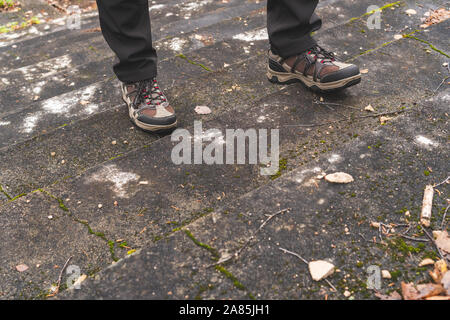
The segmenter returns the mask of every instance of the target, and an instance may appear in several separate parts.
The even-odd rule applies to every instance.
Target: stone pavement
[[[265,30],[265,1],[206,1],[159,0],[151,2],[152,25],[160,58],[159,77],[180,118],[179,126],[193,132],[194,120],[203,120],[203,129],[280,129],[280,170],[275,176],[260,176],[260,165],[174,165],[171,159],[172,142],[169,135],[151,135],[131,127],[111,66],[114,58],[97,30],[98,18],[93,12],[83,16],[81,30],[67,30],[62,24],[36,25],[32,34],[24,30],[0,35],[0,181],[1,299],[43,299],[52,290],[67,259],[89,277],[78,290],[66,290],[66,272],[58,299],[125,299],[130,298],[199,299],[324,299],[374,299],[374,291],[367,288],[367,266],[376,265],[391,272],[392,280],[383,279],[381,293],[397,289],[401,281],[421,281],[429,277],[417,264],[424,257],[437,257],[431,243],[418,243],[392,236],[380,243],[377,230],[370,227],[370,221],[415,225],[419,217],[424,186],[442,181],[448,176],[448,118],[450,94],[445,64],[449,59],[449,20],[420,30],[424,13],[446,5],[444,1],[416,1],[414,15],[406,15],[407,3],[375,1],[382,10],[381,30],[368,30],[364,13],[374,1],[322,0],[317,11],[325,23],[315,36],[324,47],[335,50],[342,59],[355,62],[366,70],[361,84],[336,94],[316,95],[298,85],[274,86],[265,77],[267,41]],[[326,282],[313,282],[305,265],[293,256],[284,254],[279,247],[294,251],[307,260],[330,260],[338,270],[327,279],[337,288],[335,293]],[[432,228],[439,229],[448,198],[448,186],[443,184],[434,203]],[[317,176],[337,170],[351,174],[356,181],[346,185],[332,185]],[[286,208],[291,210],[274,218],[259,230],[267,216]],[[194,110],[199,104],[211,107],[210,115],[198,115]],[[239,251],[239,257],[217,265],[217,261]],[[392,119],[381,125],[378,114],[386,114]],[[27,264],[27,271],[17,272],[16,265]],[[370,103],[376,113],[363,110]]]

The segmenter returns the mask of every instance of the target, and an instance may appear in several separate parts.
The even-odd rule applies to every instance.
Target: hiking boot
[[[325,50],[317,45],[301,54],[284,59],[269,50],[269,63],[267,77],[272,83],[283,84],[288,84],[300,82],[313,91],[326,92],[346,88],[359,83],[361,79],[359,68],[355,65],[336,61],[334,53]]]
[[[177,120],[174,109],[170,105],[166,97],[163,92],[159,87],[155,78],[134,83],[121,83],[122,96],[128,107],[130,119],[135,125],[144,130],[152,132],[174,128],[177,124]]]

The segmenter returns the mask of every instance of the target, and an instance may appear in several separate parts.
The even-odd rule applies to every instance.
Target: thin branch
[[[401,237],[412,241],[423,242],[428,242],[431,240],[427,239],[417,238],[408,236],[404,234],[394,234]]]
[[[328,106],[329,105],[341,106],[344,107],[360,111],[362,110],[360,108],[348,105],[337,103],[326,102],[322,102],[314,101],[315,104],[324,105]]]
[[[48,297],[52,297],[59,293],[60,285],[61,285],[62,277],[63,273],[67,266],[69,262],[72,258],[72,255],[71,258],[70,256],[61,270],[60,274],[59,275],[56,290],[51,294],[47,295]]]
[[[308,265],[309,263],[309,262],[298,254],[283,248],[279,247],[279,250],[283,251],[285,253],[293,255],[300,259],[301,261]]]

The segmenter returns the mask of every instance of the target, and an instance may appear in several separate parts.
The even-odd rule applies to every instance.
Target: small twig
[[[399,114],[405,112],[411,108],[407,108],[409,109],[402,109],[395,111],[382,113],[378,113],[369,115],[354,117],[353,118],[349,117],[348,118],[331,121],[316,124],[296,125],[285,125],[285,127],[314,127],[321,126],[338,123],[345,121],[349,121],[357,119],[369,118]]]
[[[401,237],[412,241],[423,242],[428,242],[431,241],[427,239],[417,238],[411,237],[404,234],[394,234]]]
[[[291,210],[290,208],[286,208],[286,209],[281,210],[269,216],[260,226],[246,242],[234,255],[235,258],[237,258],[240,254],[256,236],[264,227],[267,223],[275,217]]]
[[[357,107],[346,105],[338,103],[324,102],[314,101],[315,104],[328,105],[342,106],[343,107],[350,108],[352,109],[361,111],[361,109]]]
[[[48,295],[48,297],[52,297],[59,293],[60,285],[61,285],[62,277],[63,273],[67,266],[69,262],[72,258],[72,255],[71,258],[70,256],[61,270],[60,274],[59,275],[56,289],[53,293]]]
[[[448,206],[447,206],[442,219],[441,226],[441,230],[444,230],[444,223],[446,218],[447,212],[450,206],[450,205]]]
[[[209,266],[208,267],[214,266],[227,262],[232,259],[236,259],[241,253],[256,236],[264,227],[268,222],[277,216],[281,214],[283,214],[290,211],[292,209],[290,208],[285,208],[269,216],[260,226],[244,244],[241,248],[237,250],[234,254],[227,258],[222,260],[223,259],[220,260],[216,263]]]
[[[434,90],[434,94],[438,93],[437,92],[441,87],[446,80],[450,78],[450,76],[446,76],[448,77],[444,78],[437,88]]]
[[[296,253],[283,248],[279,247],[280,250],[287,254],[289,254],[297,257],[298,258],[303,262],[308,265],[309,265],[309,262],[298,254]],[[337,292],[337,290],[333,285],[328,279],[324,279],[322,280],[326,281],[329,286],[336,292]]]

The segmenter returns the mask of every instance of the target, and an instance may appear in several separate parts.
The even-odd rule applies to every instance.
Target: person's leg
[[[166,97],[156,81],[157,69],[157,59],[156,52],[152,45],[148,0],[97,0],[101,28],[105,39],[119,59],[119,63],[114,66],[114,71],[121,83],[122,97],[129,109],[129,115],[132,122],[142,129],[148,131],[156,131],[174,128],[178,124],[174,109],[170,105]]]
[[[149,12],[148,0],[97,0],[101,28],[105,39],[111,48],[116,54],[120,62],[114,66],[114,71],[120,81],[125,82],[134,82],[149,79],[156,77],[157,71],[157,57],[155,49],[152,46],[152,41]]]
[[[321,28],[322,21],[314,12],[319,0],[268,0],[268,18],[267,25],[271,49],[269,53],[268,79],[273,83],[286,84],[300,82],[310,89],[322,91],[329,91],[346,88],[360,82],[361,78],[358,66],[337,61],[334,54],[325,50],[317,44],[310,34]]]
[[[301,53],[312,47],[317,42],[311,37],[310,33],[319,29],[322,23],[320,18],[313,13],[318,3],[318,0],[268,0],[267,9],[267,25],[271,47],[273,52],[282,57],[287,58]]]

